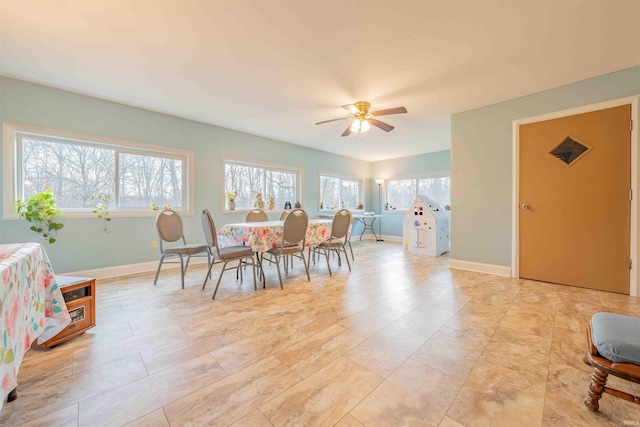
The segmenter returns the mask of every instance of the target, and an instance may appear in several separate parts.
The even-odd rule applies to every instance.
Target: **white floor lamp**
[[[384,181],[384,179],[375,179],[375,181],[378,185],[379,189],[378,200],[379,198],[379,214],[381,215],[379,219],[379,235],[377,241],[379,242],[384,241],[382,238],[381,230],[382,210],[381,189],[381,185]]]

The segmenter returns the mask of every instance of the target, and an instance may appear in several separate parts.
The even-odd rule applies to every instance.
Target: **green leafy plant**
[[[231,202],[235,202],[235,198],[238,196],[238,192],[236,190],[235,192],[227,191],[225,194],[226,198]]]
[[[96,201],[95,208],[92,212],[99,218],[103,220],[104,226],[104,232],[109,232],[108,227],[108,223],[111,221],[109,207],[112,198],[112,194],[106,194],[100,193],[97,195],[92,197],[92,200]]]
[[[15,209],[21,218],[35,224],[30,227],[31,230],[42,235],[47,240],[49,244],[53,244],[56,240],[58,230],[62,229],[64,225],[61,221],[63,214],[61,210],[56,205],[52,189],[47,186],[44,191],[35,194],[27,199],[17,199]]]

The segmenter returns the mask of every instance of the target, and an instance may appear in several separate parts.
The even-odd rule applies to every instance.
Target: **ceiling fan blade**
[[[394,126],[392,126],[388,124],[372,118],[369,118],[368,120],[370,124],[375,126],[387,132],[388,132],[394,129]]]
[[[395,107],[397,108],[393,108],[372,112],[373,116],[377,116],[394,114],[407,113],[407,109],[404,107]]]
[[[351,131],[351,123],[345,130],[342,134],[341,136],[344,137],[350,135]]]
[[[339,118],[323,121],[315,123],[317,125],[331,122],[336,121],[348,119],[352,118],[350,117],[342,117],[344,118]]]
[[[359,114],[360,112],[360,111],[356,106],[355,104],[350,104],[341,106],[343,108],[347,110],[352,114]]]

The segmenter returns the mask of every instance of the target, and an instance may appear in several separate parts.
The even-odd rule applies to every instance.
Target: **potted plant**
[[[228,209],[231,210],[235,210],[236,206],[236,199],[238,195],[238,193],[236,190],[235,192],[227,191],[225,195],[228,201]]]
[[[109,232],[108,227],[108,222],[111,221],[109,207],[112,196],[109,194],[100,193],[92,197],[92,200],[96,201],[95,208],[92,213],[96,214],[97,218],[102,219],[104,227],[103,231],[107,233]]]
[[[61,221],[63,214],[61,210],[56,205],[52,189],[47,186],[44,191],[37,193],[25,200],[21,199],[16,200],[15,210],[21,218],[35,224],[29,228],[33,231],[42,235],[47,240],[49,244],[53,244],[56,240],[58,230],[62,229],[64,225]]]

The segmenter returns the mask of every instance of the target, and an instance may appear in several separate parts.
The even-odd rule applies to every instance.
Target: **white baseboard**
[[[511,267],[474,262],[461,260],[450,259],[449,266],[450,268],[470,271],[490,274],[500,276],[507,277],[511,277]]]
[[[140,263],[116,266],[94,269],[79,271],[64,273],[55,273],[61,275],[92,277],[98,279],[104,279],[149,272],[155,272],[157,268],[159,260],[155,261]],[[206,258],[202,257],[198,257],[191,260],[189,265],[202,264],[206,264]],[[164,262],[162,269],[163,270],[170,268],[179,268],[178,264]]]
[[[361,236],[356,234],[357,235],[351,235],[350,241],[355,242],[362,240],[364,241],[369,240],[374,241],[376,240],[373,234],[370,234],[368,233]]]
[[[56,274],[63,275],[87,277],[92,277],[98,279],[107,279],[122,276],[151,272],[155,272],[157,268],[159,260],[140,263],[116,266],[78,271],[61,273],[59,272]],[[394,236],[381,236],[386,241],[402,243],[402,237]],[[205,257],[198,257],[190,260],[190,265],[206,263]],[[375,241],[373,234],[367,234],[362,236],[362,240]],[[162,269],[169,268],[178,268],[177,264],[171,264],[164,263]],[[358,238],[350,240],[357,242]]]

